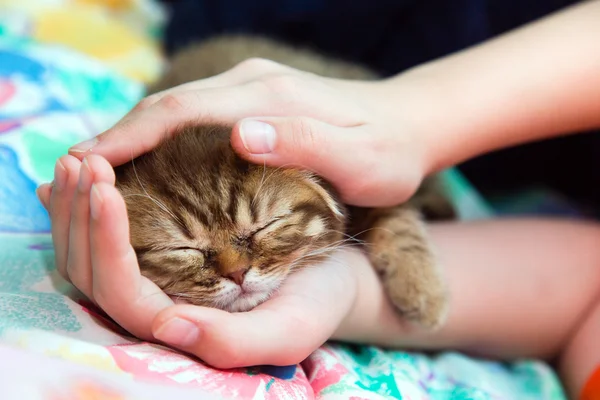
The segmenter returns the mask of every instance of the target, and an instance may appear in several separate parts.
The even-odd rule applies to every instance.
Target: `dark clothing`
[[[166,47],[171,52],[190,42],[222,32],[246,32],[263,34],[299,44],[307,44],[328,53],[367,65],[385,75],[395,74],[405,69],[485,40],[507,30],[559,9],[575,1],[565,0],[372,0],[368,1],[330,0],[180,0],[171,2],[172,16],[166,32]]]

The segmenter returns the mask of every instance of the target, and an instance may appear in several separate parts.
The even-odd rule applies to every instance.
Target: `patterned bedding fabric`
[[[158,4],[147,0],[0,0],[0,34],[26,36],[42,43],[62,44],[100,60],[107,66],[130,78],[150,83],[159,76],[161,69],[161,55],[158,49],[156,38],[160,37],[161,30],[165,17],[164,11]]]
[[[115,67],[114,60],[98,57],[94,59],[61,45],[55,45],[0,22],[0,399],[42,399],[46,400],[85,399],[271,399],[564,399],[563,391],[553,371],[543,363],[527,360],[509,365],[448,353],[432,356],[416,353],[381,350],[375,347],[326,344],[300,365],[285,367],[261,367],[226,371],[216,370],[176,352],[129,337],[70,287],[55,271],[48,216],[35,198],[34,190],[39,183],[51,180],[54,162],[73,143],[98,133],[119,119],[142,95],[146,71],[159,70],[159,60],[148,55],[139,73],[115,74],[136,71],[135,65],[126,57]],[[446,175],[455,199],[465,217],[486,216],[489,211],[462,177],[451,171]],[[101,3],[90,0],[81,3]]]

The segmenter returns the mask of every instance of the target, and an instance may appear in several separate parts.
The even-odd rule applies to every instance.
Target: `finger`
[[[190,122],[214,122],[234,124],[239,118],[255,114],[259,110],[259,106],[269,108],[273,98],[267,95],[267,90],[260,86],[249,84],[228,88],[209,89],[201,92],[191,91],[168,95],[147,109],[132,113],[112,128],[95,138],[72,147],[69,151],[71,155],[81,158],[90,151],[103,156],[114,166],[124,163],[154,148],[166,137],[172,134],[183,125]],[[261,97],[260,103],[256,100]]]
[[[231,140],[234,150],[242,157],[254,163],[275,166],[295,166],[313,171],[327,180],[339,191],[344,201],[358,206],[364,200],[369,202],[368,206],[384,205],[388,202],[397,202],[397,198],[389,199],[385,193],[372,193],[375,186],[394,172],[380,166],[390,165],[381,159],[392,152],[383,152],[374,145],[382,141],[373,139],[366,126],[342,127],[332,125],[306,117],[282,118],[269,117],[242,120],[234,127]],[[382,204],[372,204],[377,200]]]
[[[279,73],[288,72],[292,70],[291,68],[266,59],[255,58],[251,58],[240,63],[229,70],[213,76],[185,83],[163,90],[150,94],[139,102],[127,113],[123,119],[129,119],[138,112],[149,108],[161,100],[168,95],[173,95],[186,92],[227,87],[244,84],[262,77],[269,74],[279,72]],[[177,81],[178,77],[173,79]],[[169,81],[168,75],[166,80]]]
[[[296,73],[302,73],[289,67],[267,59],[257,58],[249,58],[226,71],[213,76],[185,83],[153,94],[147,97],[139,103],[134,110],[141,110],[149,107],[157,102],[167,95],[190,91],[196,91],[244,84],[271,74]]]
[[[46,210],[47,211],[49,211],[51,192],[52,194],[52,185],[54,184],[48,183],[44,183],[39,186],[36,190],[36,194],[39,200],[42,205]]]
[[[301,271],[289,277],[281,291],[277,296],[251,311],[243,313],[229,313],[215,309],[186,305],[177,305],[164,310],[157,317],[153,326],[154,336],[161,341],[195,355],[213,366],[220,368],[230,368],[264,364],[277,365],[291,365],[302,361],[329,338],[341,320],[348,312],[355,294],[355,284],[347,266],[332,259],[316,267]]]
[[[57,162],[55,169],[55,173],[54,186],[51,193],[49,206],[50,212],[52,237],[54,246],[56,268],[63,278],[68,280],[67,265],[72,200],[78,179],[81,162],[72,156],[68,155],[60,158]]]
[[[98,305],[119,324],[133,334],[145,340],[153,339],[151,332],[152,321],[158,312],[174,304],[170,298],[149,280],[141,276],[135,253],[129,242],[129,227],[125,202],[115,187],[107,183],[93,183],[90,198],[90,245],[93,280],[93,296]]]
[[[92,284],[92,267],[90,257],[89,223],[90,207],[90,192],[93,182],[103,182],[114,185],[115,177],[112,167],[101,157],[97,155],[88,155],[83,161],[81,165],[78,184],[74,196],[72,204],[67,269],[67,273],[72,283],[84,294],[93,301]]]
[[[130,118],[131,115],[149,108],[168,95],[173,95],[191,91],[205,90],[234,85],[236,82],[225,83],[222,74],[216,76],[191,82],[181,84],[174,87],[153,93],[145,97],[136,104],[123,118],[124,119]]]

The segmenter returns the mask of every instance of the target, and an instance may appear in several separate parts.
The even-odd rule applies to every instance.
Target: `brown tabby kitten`
[[[195,304],[216,307],[230,311],[246,311],[267,300],[291,272],[318,261],[341,244],[350,242],[348,234],[363,242],[372,263],[381,277],[390,299],[401,314],[427,328],[437,328],[443,321],[447,307],[447,292],[421,218],[422,214],[431,219],[452,218],[453,208],[441,194],[434,180],[428,179],[409,203],[396,207],[377,209],[347,207],[339,203],[333,190],[327,183],[307,172],[294,169],[271,168],[248,163],[235,154],[229,144],[230,126],[188,125],[154,150],[117,169],[117,187],[125,197],[131,228],[131,242],[137,254],[142,272],[167,293]],[[171,69],[153,90],[165,89],[182,83],[215,75],[250,57],[267,58],[296,68],[326,76],[349,79],[371,79],[376,75],[359,67],[328,59],[306,50],[298,50],[261,38],[236,36],[217,38],[189,48],[174,58]]]

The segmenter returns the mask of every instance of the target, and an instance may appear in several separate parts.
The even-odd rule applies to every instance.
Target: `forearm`
[[[509,220],[466,223],[439,224],[430,226],[430,236],[438,252],[439,260],[449,287],[451,301],[448,319],[439,332],[429,333],[410,325],[397,315],[388,300],[375,272],[371,269],[365,255],[353,258],[351,266],[357,274],[357,297],[351,312],[334,335],[336,339],[408,349],[453,349],[508,359],[519,357],[551,357],[557,354],[585,311],[597,296],[600,279],[600,251],[597,245],[600,235],[600,227],[596,225],[571,222],[523,220]]]
[[[563,11],[483,44],[416,68],[391,79],[385,83],[393,100],[396,116],[398,107],[408,107],[423,136],[429,172],[453,165],[486,152],[526,142],[563,134],[581,131],[600,126],[600,22],[600,1],[589,1]]]

